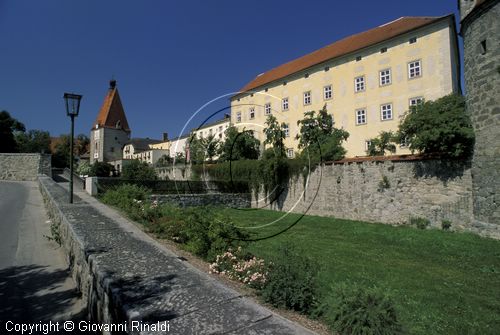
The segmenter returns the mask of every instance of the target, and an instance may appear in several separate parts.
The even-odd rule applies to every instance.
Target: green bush
[[[284,307],[308,314],[312,312],[316,302],[317,287],[316,280],[318,269],[318,265],[290,244],[288,243],[280,247],[275,257],[270,259],[270,267],[268,271],[267,280],[261,292],[263,299],[274,306],[279,307]]]
[[[445,230],[449,230],[451,228],[452,224],[452,222],[448,220],[442,220],[441,225],[442,229]]]
[[[332,330],[341,334],[363,334],[367,335],[376,334],[399,334],[403,333],[403,328],[398,318],[393,302],[384,294],[374,288],[349,287],[345,285],[340,285],[332,290],[332,294],[327,297],[323,303],[322,307],[325,321]]]
[[[146,181],[153,180],[157,180],[158,178],[156,174],[155,169],[146,162],[142,162],[138,160],[132,160],[128,165],[123,166],[122,173],[122,179],[135,180]]]
[[[101,197],[101,201],[109,205],[117,207],[121,209],[132,219],[142,221],[147,213],[145,207],[147,196],[151,191],[146,188],[141,186],[129,184],[124,184],[106,191]],[[151,206],[146,206],[149,210]]]
[[[90,167],[89,176],[106,177],[110,177],[114,170],[113,166],[107,163],[103,162],[95,162],[94,164],[90,165]]]
[[[425,229],[430,225],[430,221],[428,219],[419,217],[412,217],[410,220],[410,224],[417,227],[419,229]]]
[[[209,261],[214,261],[217,255],[222,253],[229,249],[238,245],[240,241],[248,237],[245,233],[236,228],[228,218],[216,213],[212,209],[205,207],[191,207],[182,209],[169,205],[161,205],[158,210],[159,214],[148,225],[149,230],[161,238],[167,238],[181,244],[184,248],[192,253]]]

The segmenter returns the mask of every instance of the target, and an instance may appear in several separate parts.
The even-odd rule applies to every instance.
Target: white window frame
[[[409,107],[416,106],[422,104],[424,99],[423,98],[422,96],[417,96],[419,97],[413,97],[409,99]]]
[[[354,80],[354,89],[356,93],[365,91],[365,75],[357,77]]]
[[[286,153],[288,158],[294,158],[294,149],[292,148],[287,148],[287,149]]]
[[[386,121],[394,119],[393,118],[393,107],[392,103],[388,103],[386,104],[382,104],[380,107],[380,117],[382,121]]]
[[[365,140],[365,150],[367,153],[369,149],[372,141],[370,140]]]
[[[400,142],[399,144],[400,148],[408,148],[409,144],[409,142],[408,144],[409,140],[408,137],[402,137]]]
[[[271,103],[266,103],[265,106],[265,115],[270,115],[271,113]]]
[[[254,107],[250,107],[249,110],[249,119],[255,119],[255,109]]]
[[[391,71],[391,70],[392,69],[388,68],[380,71],[379,72],[379,85],[382,86],[386,86],[392,84]]]
[[[366,108],[360,108],[362,109],[357,109],[355,112],[355,117],[356,125],[362,125],[367,124],[367,117]]]
[[[94,138],[95,140],[99,140],[100,139],[100,135],[99,131],[94,131]]]
[[[285,139],[287,137],[290,137],[290,129],[289,124],[284,124],[283,127],[283,131],[285,135]]]
[[[409,62],[408,65],[408,77],[409,79],[418,78],[422,76],[422,67],[421,60],[414,60],[416,61]]]
[[[311,95],[311,91],[307,91],[303,93],[303,105],[311,105],[312,101]]]
[[[236,122],[239,123],[242,121],[241,118],[241,111],[240,111],[236,113]]]
[[[326,85],[328,86],[324,86],[323,95],[324,100],[328,100],[332,99],[333,94],[332,91],[332,85]]]
[[[282,99],[282,109],[283,111],[287,111],[289,108],[289,99],[290,98],[286,97]]]

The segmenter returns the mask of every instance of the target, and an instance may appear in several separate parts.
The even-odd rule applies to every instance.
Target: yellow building
[[[364,32],[348,37],[309,54],[274,68],[256,77],[231,98],[231,122],[240,129],[253,130],[256,137],[262,142],[265,138],[263,131],[267,114],[273,114],[279,121],[287,124],[285,144],[288,156],[292,157],[297,150],[298,142],[295,138],[299,130],[297,123],[307,111],[318,111],[326,104],[328,112],[332,114],[337,128],[343,128],[351,134],[344,146],[347,150],[347,157],[366,155],[367,141],[383,131],[397,130],[402,116],[409,110],[409,106],[424,100],[434,100],[448,94],[460,92],[459,74],[460,70],[454,15],[440,17],[404,17]],[[404,144],[397,147],[397,154],[409,153]]]

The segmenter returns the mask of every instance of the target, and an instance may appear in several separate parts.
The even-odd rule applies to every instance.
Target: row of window
[[[381,105],[380,110],[381,120],[384,121],[393,119],[393,108],[392,103],[389,103]],[[356,125],[367,124],[366,108],[356,109]],[[423,102],[423,97],[414,97],[409,99],[409,106],[415,106]],[[271,103],[265,103],[265,114],[268,115],[271,113]],[[255,119],[255,107],[250,107],[249,113],[250,119]],[[236,113],[236,122],[239,123],[242,119],[242,115],[240,111]],[[288,98],[287,100],[286,100],[288,105]]]

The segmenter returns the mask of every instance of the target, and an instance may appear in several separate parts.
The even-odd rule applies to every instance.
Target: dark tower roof
[[[97,117],[96,121],[94,122],[93,129],[95,129],[96,125],[99,127],[111,128],[116,129],[122,129],[128,132],[131,131],[123,108],[116,84],[116,80],[110,80],[110,86],[102,106]]]

